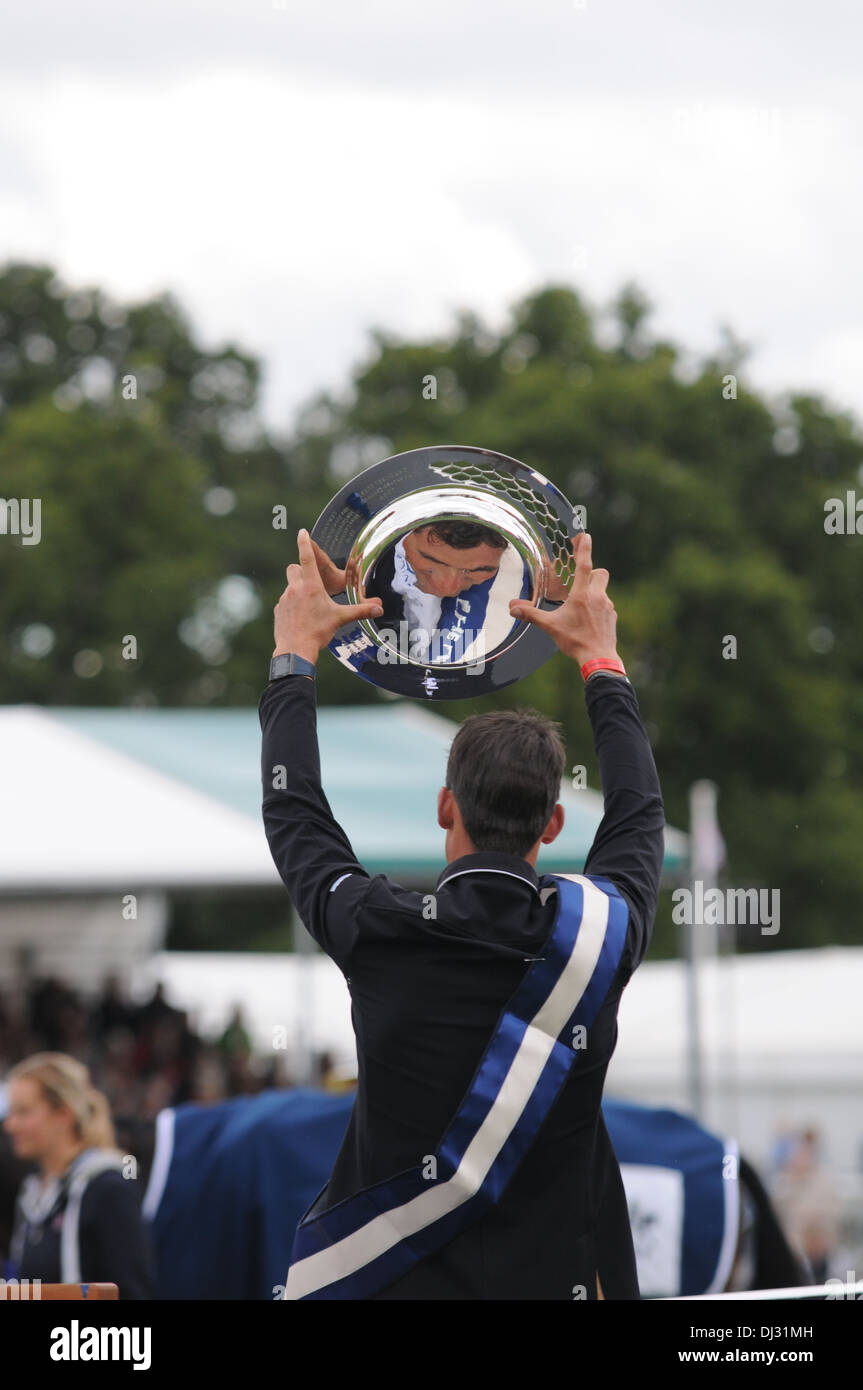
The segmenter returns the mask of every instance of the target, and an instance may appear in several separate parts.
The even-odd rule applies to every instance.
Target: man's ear
[[[559,835],[563,827],[565,819],[565,810],[562,804],[558,802],[555,806],[544,833],[541,839],[541,843],[546,844],[552,843]]]
[[[451,791],[446,788],[441,788],[438,794],[437,807],[437,818],[439,827],[445,830],[451,830],[454,825],[453,809],[454,805],[454,799]]]

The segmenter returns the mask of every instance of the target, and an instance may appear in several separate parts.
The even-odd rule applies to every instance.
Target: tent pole
[[[295,910],[292,916],[292,945],[297,969],[295,973],[295,1064],[297,1084],[303,1086],[314,1085],[313,1046],[313,992],[311,976],[314,942]]]
[[[716,926],[703,920],[703,905],[709,892],[716,887],[718,870],[724,857],[724,847],[718,825],[717,809],[718,787],[710,780],[699,780],[691,785],[689,799],[690,821],[690,880],[692,909],[687,915],[685,930],[686,954],[687,1048],[688,1093],[691,1112],[702,1123],[707,1124],[707,1104],[702,1030],[701,987],[703,980],[702,966],[707,959],[717,961],[718,934]]]

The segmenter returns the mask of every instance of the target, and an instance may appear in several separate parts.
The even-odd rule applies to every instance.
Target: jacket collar
[[[528,885],[539,895],[539,878],[535,870],[526,860],[510,854],[498,852],[481,852],[463,856],[449,863],[440,875],[437,881],[438,889],[451,879],[464,875],[471,875],[483,873],[509,876],[520,880]]]

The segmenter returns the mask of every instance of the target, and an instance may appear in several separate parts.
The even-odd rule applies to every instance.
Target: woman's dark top
[[[120,1300],[142,1300],[156,1298],[154,1257],[149,1230],[141,1214],[141,1198],[138,1180],[123,1175],[122,1160],[111,1158],[111,1151],[89,1149],[76,1157],[61,1177],[53,1179],[48,1188],[42,1189],[39,1174],[25,1179],[18,1194],[7,1277],[41,1279],[43,1283],[84,1282],[116,1282]],[[88,1166],[112,1164],[93,1173],[78,1196],[75,1190]]]

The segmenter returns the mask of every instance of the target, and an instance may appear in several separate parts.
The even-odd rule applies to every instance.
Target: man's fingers
[[[585,538],[586,533],[582,531],[573,536],[571,542],[571,548],[574,559],[577,561],[580,548]]]
[[[576,563],[575,575],[570,593],[582,597],[586,594],[592,573],[592,537],[587,533],[582,533],[577,547],[573,547]]]
[[[298,532],[297,541],[301,569],[304,580],[308,582],[322,584],[314,549],[309,532],[304,528]]]
[[[330,557],[326,554],[314,540],[310,538],[311,544],[318,569],[326,571],[333,567]]]
[[[310,537],[311,544],[319,570],[330,571],[337,571],[337,567],[332,559],[318,544],[314,539]]]
[[[551,625],[548,620],[551,615],[525,600],[513,600],[510,604],[510,613],[515,618],[532,624],[544,630],[549,630]]]
[[[373,618],[383,616],[383,607],[379,599],[370,599],[354,605],[339,605],[339,614],[345,623],[365,618]]]
[[[605,592],[607,588],[610,576],[608,569],[597,569],[592,571],[590,582],[590,589],[591,593],[598,592]]]
[[[550,601],[559,602],[565,601],[567,594],[566,588],[548,556],[544,560],[545,597]]]

